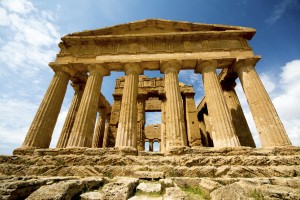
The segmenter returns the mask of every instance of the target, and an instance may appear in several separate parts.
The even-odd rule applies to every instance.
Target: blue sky
[[[261,55],[262,59],[256,67],[294,145],[300,145],[300,106],[298,102],[300,96],[300,2],[296,0],[202,0],[104,0],[100,1],[90,0],[51,0],[39,1],[17,0],[0,0],[0,134],[0,154],[11,154],[13,149],[19,147],[22,143],[33,118],[53,75],[52,70],[48,67],[48,63],[54,60],[58,49],[57,45],[63,35],[73,32],[104,27],[149,18],[160,18],[170,20],[186,21],[213,24],[221,24],[252,27],[258,31],[250,43],[256,55]],[[189,71],[179,73],[180,82],[194,85],[197,92],[195,99],[198,103],[203,93],[201,76]],[[55,146],[65,118],[73,93],[69,86],[53,136],[51,146]],[[257,145],[260,145],[253,120],[239,83],[236,88],[247,119]],[[114,79],[124,73],[112,73],[112,77],[106,77],[102,85],[102,91],[109,101],[112,102],[111,94],[113,90]],[[157,123],[161,117],[157,114],[147,116],[147,123]],[[160,74],[154,74],[144,73],[152,76]]]

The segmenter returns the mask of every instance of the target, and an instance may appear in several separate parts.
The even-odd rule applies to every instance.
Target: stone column
[[[235,65],[233,69],[238,75],[250,108],[251,112],[253,116],[256,127],[263,147],[292,145],[286,133],[282,123],[259,77],[257,73],[254,68],[257,59],[251,59],[238,61]]]
[[[215,71],[218,65],[217,61],[204,61],[206,62],[199,63],[196,69],[196,72],[201,72],[203,79],[204,91],[206,98],[208,113],[212,120],[213,127],[212,128],[212,136],[214,147],[227,147],[240,146],[240,143],[236,134],[232,123],[232,119],[225,101],[220,84]]]
[[[138,88],[139,76],[143,71],[140,65],[135,63],[131,63],[125,65],[124,69],[126,74],[123,92],[121,108],[116,140],[116,147],[130,147],[137,148],[137,100]]]
[[[221,83],[226,104],[232,117],[234,128],[241,145],[242,146],[256,147],[252,135],[245,117],[240,103],[237,95],[234,88],[236,84],[234,80],[232,79],[226,79],[221,82]]]
[[[187,146],[187,140],[185,127],[184,118],[183,104],[180,91],[178,77],[178,73],[180,69],[180,63],[176,61],[169,61],[161,64],[161,72],[165,74],[164,76],[165,82],[166,104],[166,122],[167,132],[166,151],[172,147]]]
[[[153,152],[154,149],[153,148],[154,141],[152,140],[153,139],[149,140],[149,151],[152,152]]]
[[[117,133],[117,129],[119,122],[120,113],[121,107],[121,97],[118,97],[114,96],[114,101],[111,109],[110,122],[109,120],[110,126],[107,139],[107,147],[113,147],[115,146]]]
[[[94,128],[99,100],[100,91],[102,82],[103,76],[109,75],[109,71],[104,67],[100,65],[89,65],[88,68],[90,74],[89,74],[80,105],[75,119],[74,126],[71,133],[70,138],[68,142],[67,147],[91,147]]]
[[[194,94],[196,93],[190,92],[185,92],[184,94],[185,102],[186,120],[187,128],[187,132],[189,144],[191,147],[194,146],[202,146],[198,120],[197,117],[197,111],[194,99]]]
[[[165,108],[166,106],[166,102],[165,98],[162,99],[161,110],[161,137],[160,150],[161,152],[165,152],[166,146],[166,124],[165,120],[166,116],[166,112]]]
[[[67,67],[63,66],[62,68],[56,70],[54,75],[42,101],[36,114],[26,136],[21,148],[49,148],[54,128],[60,111],[67,87],[70,76],[74,73]]]
[[[105,128],[106,116],[106,111],[105,109],[101,109],[99,113],[99,114],[95,130],[93,137],[92,144],[92,148],[101,148],[103,144],[103,140]]]
[[[75,83],[71,85],[73,86],[75,92],[69,110],[65,121],[56,147],[59,148],[65,148],[67,145],[74,123],[77,112],[80,104],[84,89],[85,84],[84,84]]]
[[[214,144],[212,134],[212,124],[211,119],[207,114],[203,114],[204,123],[205,123],[206,132],[205,132],[207,139],[207,146],[210,147],[214,147]]]
[[[141,96],[139,96],[138,103],[138,107],[137,124],[137,149],[140,151],[144,151],[144,146],[145,148],[144,141],[145,137],[144,133],[145,117],[145,98]]]
[[[108,113],[106,118],[105,129],[104,133],[103,142],[102,146],[103,148],[108,147],[108,138],[110,135],[110,119],[111,113]]]

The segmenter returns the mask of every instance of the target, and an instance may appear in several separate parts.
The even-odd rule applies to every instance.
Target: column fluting
[[[240,146],[240,143],[234,129],[231,116],[225,101],[219,81],[216,74],[217,61],[208,61],[200,63],[197,67],[196,72],[200,72],[202,74],[204,89],[207,105],[209,115],[212,121],[212,136],[214,147],[225,147]]]
[[[99,100],[100,92],[103,76],[109,75],[109,71],[104,67],[100,65],[88,65],[89,75],[84,91],[79,108],[77,113],[72,131],[68,142],[67,147],[91,147],[93,134],[95,125],[97,111],[99,104]]]
[[[60,111],[67,87],[70,76],[74,73],[66,67],[61,67],[63,68],[57,70],[54,75],[37,112],[30,127],[25,139],[21,148],[49,148],[54,128]]]
[[[121,106],[119,122],[118,127],[115,147],[130,147],[137,148],[137,102],[138,88],[139,76],[143,71],[140,65],[135,63],[125,64],[124,69],[126,74],[124,86]]]
[[[250,108],[260,139],[262,147],[292,145],[289,139],[282,123],[269,96],[266,91],[254,67],[256,61],[245,60],[240,62],[239,62],[234,66],[234,70],[238,75]]]
[[[85,84],[81,84],[75,83],[73,84],[72,84],[75,93],[74,94],[69,110],[62,129],[58,142],[56,147],[59,148],[64,148],[66,147],[72,130],[76,116],[81,100],[83,93]]]
[[[187,146],[187,138],[185,125],[184,120],[183,102],[181,96],[179,85],[178,77],[178,73],[181,67],[179,62],[175,61],[169,61],[161,64],[161,72],[164,73],[164,78],[165,82],[164,84],[166,96],[166,120],[165,118],[166,124],[167,135],[166,142],[166,151],[173,147],[183,146]]]
[[[103,144],[103,140],[105,128],[106,116],[106,111],[105,109],[101,109],[99,114],[95,130],[93,137],[92,144],[92,148],[101,148]]]

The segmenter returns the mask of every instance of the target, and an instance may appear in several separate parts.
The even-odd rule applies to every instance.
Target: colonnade
[[[61,148],[84,147],[102,147],[107,140],[107,135],[109,115],[105,110],[100,110],[95,133],[94,131],[98,109],[100,91],[103,77],[110,75],[110,70],[103,65],[97,64],[92,64],[87,67],[89,74],[86,84],[73,83],[73,87],[75,91],[74,95],[57,147]],[[211,136],[214,142],[214,147],[231,147],[244,145],[249,139],[250,131],[245,127],[240,127],[243,133],[236,130],[237,125],[235,124],[241,113],[232,114],[230,108],[240,104],[233,88],[221,85],[217,77],[216,70],[218,67],[218,60],[209,60],[205,61],[199,60],[194,73],[202,73],[204,91],[206,98],[208,112],[211,119]],[[262,147],[292,145],[274,107],[254,67],[257,60],[249,58],[250,59],[238,60],[231,65],[226,67],[233,69],[238,76],[240,80],[257,128],[260,138]],[[49,148],[54,127],[58,117],[67,87],[68,81],[75,72],[66,66],[57,69],[52,80],[24,141],[22,148]],[[164,85],[166,98],[164,107],[162,111],[165,124],[162,124],[162,129],[166,129],[166,136],[161,138],[161,143],[165,143],[166,150],[180,146],[188,146],[188,141],[184,119],[183,101],[181,97],[178,78],[178,74],[181,68],[182,70],[181,61],[176,60],[160,61],[160,70],[164,75]],[[126,73],[124,91],[122,98],[121,109],[115,145],[118,148],[128,147],[137,148],[137,113],[138,105],[137,100],[139,75],[143,73],[143,67],[138,63],[129,63],[124,65],[123,69]],[[231,104],[228,104],[228,95],[233,97]],[[226,92],[221,87],[227,87]]]

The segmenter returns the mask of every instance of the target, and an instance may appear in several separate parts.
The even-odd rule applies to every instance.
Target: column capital
[[[166,73],[166,72],[171,70],[176,72],[177,73],[178,73],[182,65],[182,62],[177,60],[169,60],[167,61],[160,61],[160,72],[162,73]]]
[[[109,69],[105,66],[103,65],[105,64],[91,64],[87,66],[87,68],[90,73],[94,72],[98,72],[99,73],[103,76],[109,76],[110,74],[110,73]]]
[[[237,58],[235,62],[232,67],[233,71],[237,73],[242,69],[248,71],[249,71],[249,70],[254,68],[256,64],[261,58],[260,56],[254,56],[256,57],[246,58]]]
[[[133,63],[126,63],[123,68],[123,71],[124,69],[126,75],[131,74],[133,74],[142,75],[144,70],[142,66],[141,67],[140,63],[136,63],[132,62]]]
[[[74,91],[77,91],[75,92],[82,90],[84,90],[85,86],[86,83],[82,82],[75,82],[71,83],[72,88],[73,86]]]
[[[216,70],[216,69],[218,66],[218,61],[216,60],[199,60],[197,65],[195,69],[195,73],[202,73],[208,70],[212,71]]]
[[[60,71],[68,73],[70,76],[74,76],[75,75],[75,71],[68,67],[67,64],[62,64],[50,63],[49,65],[53,70],[55,73]]]

